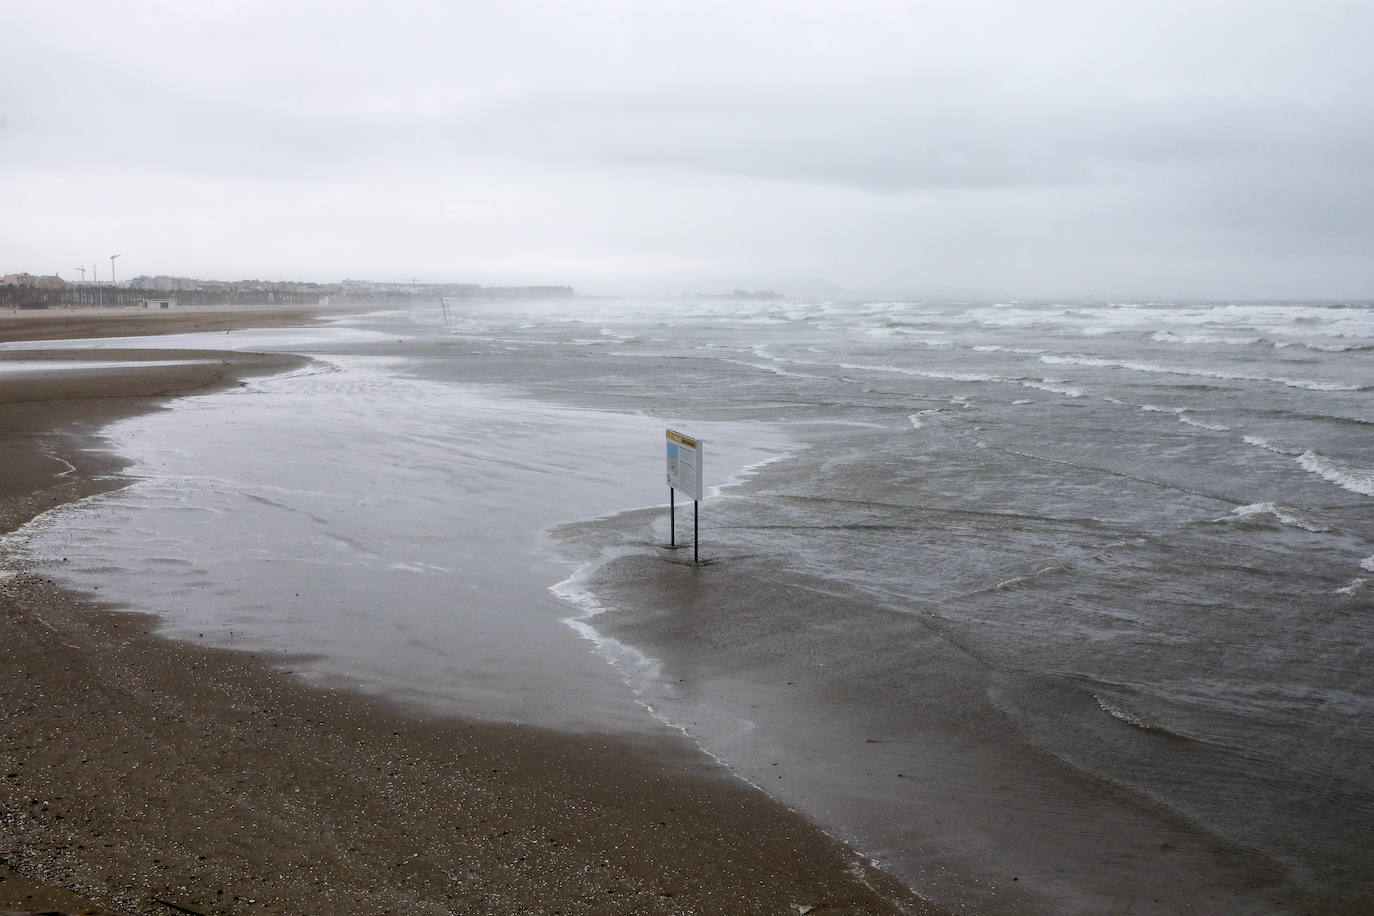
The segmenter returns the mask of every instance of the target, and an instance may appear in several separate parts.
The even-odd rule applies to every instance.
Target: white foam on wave
[[[900,324],[886,323],[882,325],[864,328],[862,332],[865,336],[877,339],[900,339],[938,349],[948,349],[954,345],[947,340],[935,339],[948,333],[943,331],[916,328]]]
[[[1084,392],[1080,389],[1063,383],[1068,380],[1056,379],[1036,379],[985,374],[981,373],[967,373],[917,369],[909,367],[840,363],[837,367],[849,370],[884,372],[937,380],[980,383],[1009,384],[1048,392],[1074,398],[1082,397]]]
[[[998,376],[979,373],[965,373],[918,369],[906,367],[841,363],[837,367],[848,370],[884,372],[938,380],[942,380],[966,382],[996,382],[1005,380]]]
[[[1177,417],[1179,421],[1188,425],[1213,431],[1230,431],[1231,427],[1225,425],[1209,423],[1195,419],[1186,414],[1181,414]]]
[[[1073,365],[1094,368],[1123,369],[1147,373],[1173,375],[1231,381],[1253,381],[1273,383],[1299,389],[1319,391],[1364,391],[1367,386],[1284,377],[1274,377],[1172,366],[1131,360],[1112,359],[1101,357],[1047,354],[1039,357],[1040,361],[1052,365]]]
[[[1192,408],[1186,407],[1169,407],[1147,403],[1140,406],[1140,410],[1147,412],[1171,414],[1180,422],[1193,427],[1219,432],[1230,431],[1231,427],[1225,425],[1210,423],[1193,418],[1190,414]]]
[[[1374,572],[1374,556],[1365,559],[1360,562],[1360,567],[1365,570],[1370,572]]]
[[[1284,448],[1258,436],[1247,435],[1242,438],[1246,443],[1283,456],[1293,458],[1302,468],[1343,489],[1365,496],[1374,496],[1374,469],[1356,468],[1310,449],[1303,451]]]
[[[1291,457],[1297,456],[1298,452],[1291,450],[1285,449],[1261,437],[1250,435],[1246,435],[1242,437],[1245,443],[1274,453]]]
[[[1259,335],[1267,339],[1293,334],[1331,338],[1357,337],[1367,339],[1374,334],[1374,316],[1368,309],[1269,303],[1233,303],[1212,306],[1168,305],[1150,308],[1135,314],[1105,314],[1107,309],[1083,310],[1086,314],[1127,327],[1177,328],[1181,334],[1193,332],[1222,337]]]
[[[593,573],[615,558],[637,552],[632,547],[608,550],[578,568],[567,578],[549,587],[549,591],[560,601],[580,612],[564,618],[560,621],[592,644],[596,652],[606,660],[620,675],[623,681],[638,698],[643,693],[646,685],[659,679],[661,672],[661,662],[631,646],[597,631],[588,621],[610,609],[601,604],[587,584]],[[653,712],[647,704],[640,700],[641,705]]]
[[[1013,329],[1042,328],[1096,338],[1115,334],[1142,335],[1164,345],[1183,347],[1242,347],[1258,345],[1297,346],[1328,353],[1374,348],[1374,309],[1297,303],[1245,303],[1213,304],[1154,302],[1139,304],[1107,303],[1099,306],[1013,303],[969,309],[957,317],[976,326]]]
[[[1330,528],[1297,515],[1296,510],[1291,507],[1273,503],[1256,503],[1238,507],[1232,510],[1232,515],[1242,518],[1246,518],[1261,515],[1271,515],[1282,524],[1315,533],[1330,532]],[[1214,521],[1223,521],[1227,519],[1223,517]]]
[[[1363,342],[1348,344],[1328,344],[1298,341],[1281,341],[1274,343],[1274,349],[1283,349],[1295,346],[1318,352],[1329,353],[1339,353],[1374,349],[1374,344]]]
[[[1153,727],[1136,713],[1123,705],[1099,694],[1092,694],[1101,709],[1116,719],[1134,727],[1149,730]]]
[[[418,562],[393,562],[387,567],[389,571],[405,572],[417,574],[446,573],[453,572],[450,568],[434,564],[416,561]]]
[[[1029,308],[1012,304],[1005,304],[992,308],[977,308],[966,311],[963,317],[972,320],[985,327],[1008,328],[1025,328],[1037,325],[1051,325],[1061,322],[1071,314],[1068,310],[1060,309]]]
[[[1370,386],[1354,385],[1332,382],[1323,382],[1301,379],[1295,379],[1283,377],[1268,379],[1260,379],[1281,383],[1289,387],[1317,391],[1358,391],[1365,390]]]
[[[1234,336],[1200,333],[1184,334],[1168,331],[1161,331],[1151,335],[1152,339],[1159,342],[1212,345],[1218,344],[1231,345],[1249,345],[1262,342],[1263,338],[1255,336]]]
[[[1303,468],[1344,489],[1361,495],[1374,496],[1374,469],[1355,468],[1311,450],[1298,455],[1297,461]]]
[[[560,621],[594,646],[594,651],[615,670],[634,698],[634,702],[646,711],[657,722],[684,735],[699,749],[722,766],[733,768],[727,760],[712,750],[682,722],[677,721],[665,710],[651,702],[651,697],[660,696],[668,686],[662,675],[662,661],[632,646],[598,631],[589,621],[611,609],[599,601],[588,585],[595,572],[618,557],[640,553],[639,549],[628,544],[620,547],[607,549],[575,570],[569,577],[549,587],[549,591],[561,602],[576,609],[580,612],[564,618]],[[741,731],[752,730],[754,723],[746,719],[737,719]]]
[[[1363,593],[1367,591],[1374,591],[1370,586],[1370,580],[1363,578],[1355,578],[1345,586],[1334,590],[1336,594],[1352,597]]]
[[[1010,347],[999,345],[977,345],[970,348],[976,352],[1000,352],[1017,354],[1022,355],[1038,355],[1048,352],[1043,349],[1035,348]]]
[[[741,485],[769,465],[783,460],[791,456],[793,452],[804,448],[804,446],[791,444],[778,453],[745,465],[721,483],[707,486],[707,496],[716,498],[727,495],[725,491]]]
[[[638,549],[630,545],[623,545],[618,547],[604,547],[596,556],[580,565],[566,578],[548,587],[549,591],[565,604],[579,611],[563,622],[588,620],[610,609],[599,601],[589,583],[595,572],[616,559],[637,553]]]
[[[721,358],[720,362],[733,364],[755,369],[784,377],[789,377],[803,379],[815,377],[809,374],[789,371],[774,363],[759,363],[747,360],[725,358]],[[769,360],[770,357],[763,357]]]
[[[920,429],[924,427],[927,418],[940,413],[940,409],[926,409],[910,415],[908,417],[913,429]]]
[[[1025,387],[1075,398],[1082,397],[1084,393],[1081,389],[1064,384],[1068,380],[1058,379],[1044,379],[1040,380],[1022,379],[1018,383]]]

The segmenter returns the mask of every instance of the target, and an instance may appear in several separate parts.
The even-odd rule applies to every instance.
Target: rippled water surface
[[[289,349],[318,357],[311,368],[114,425],[109,444],[132,459],[135,486],[44,516],[23,534],[34,556],[66,556],[72,582],[163,616],[174,635],[316,657],[291,661],[307,675],[459,711],[569,728],[682,728],[738,772],[888,864],[922,893],[982,912],[1176,912],[1191,900],[1214,912],[1359,911],[1373,900],[1374,736],[1370,648],[1374,598],[1374,308],[1325,304],[887,303],[579,300],[458,304],[372,314],[316,331],[182,337],[166,345]],[[665,425],[705,437],[710,497],[701,505],[703,566],[670,549],[662,462]]]

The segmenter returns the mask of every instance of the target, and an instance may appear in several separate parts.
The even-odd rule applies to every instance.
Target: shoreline
[[[166,334],[264,327],[288,327],[306,325],[312,319],[365,310],[361,307],[259,306],[189,306],[165,311],[131,307],[105,308],[85,306],[67,306],[30,312],[0,308],[0,342],[133,336],[144,334]]]
[[[152,617],[105,608],[58,588],[38,570],[13,570],[0,579],[0,614],[7,702],[0,714],[0,906],[123,913],[212,912],[686,912],[937,912],[913,893],[799,816],[712,763],[685,739],[629,740],[420,715],[374,698],[311,687],[275,670],[291,660],[177,643],[152,635]],[[118,416],[162,408],[165,400],[300,364],[300,357],[218,353],[211,363],[68,373],[60,380],[0,376],[0,453],[9,469],[0,488],[0,532],[8,533],[52,506],[120,486],[118,457],[83,450],[100,427]],[[0,321],[0,340],[206,330],[304,322],[320,310],[214,310],[212,327],[195,326],[206,314],[99,316],[98,329],[40,328],[43,313]]]

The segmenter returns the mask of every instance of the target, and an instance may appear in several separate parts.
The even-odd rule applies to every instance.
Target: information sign
[[[703,441],[671,430],[666,430],[667,444],[667,479],[669,487],[695,501],[704,498],[703,477]]]

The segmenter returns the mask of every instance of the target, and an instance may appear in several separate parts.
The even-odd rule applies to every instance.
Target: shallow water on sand
[[[180,401],[175,410],[122,420],[104,431],[111,450],[132,461],[133,486],[44,517],[24,533],[34,553],[68,558],[61,574],[99,597],[160,614],[166,635],[292,656],[291,669],[320,682],[383,693],[442,710],[569,729],[644,729],[654,725],[614,673],[563,620],[569,613],[547,590],[571,570],[541,546],[541,530],[551,524],[661,497],[656,446],[663,430],[649,417],[544,404],[480,386],[457,387],[406,375],[404,358],[334,353],[301,372],[256,381],[238,390]],[[755,452],[741,447],[734,460],[750,460]]]
[[[1374,310],[1318,304],[981,304],[583,301],[449,306],[362,316],[323,331],[243,335],[233,346],[317,355],[314,367],[114,425],[110,445],[133,460],[137,485],[43,517],[24,533],[34,556],[66,556],[69,580],[164,617],[173,635],[316,657],[290,661],[293,671],[438,707],[565,728],[649,730],[653,714],[945,904],[997,912],[1354,911],[1374,898],[1367,847],[1374,816],[1374,694],[1369,665],[1374,612]],[[661,450],[665,425],[707,438],[707,482],[718,490],[702,504],[703,566],[669,549]],[[201,349],[234,332],[167,343]]]

